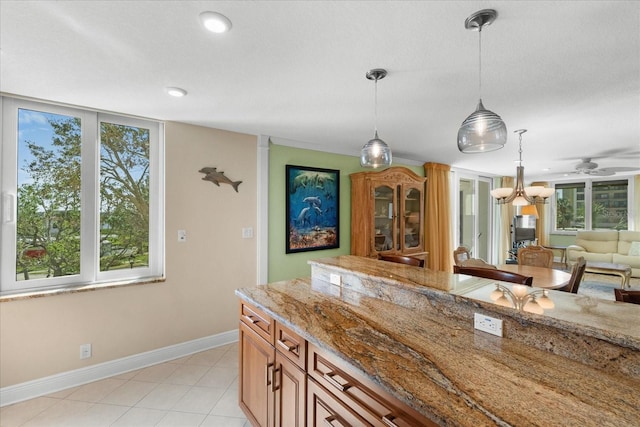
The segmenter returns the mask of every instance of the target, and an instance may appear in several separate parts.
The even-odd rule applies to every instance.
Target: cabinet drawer
[[[273,319],[262,311],[247,302],[240,300],[240,320],[268,342],[273,345],[275,336],[274,329],[275,331]]]
[[[355,409],[357,413],[373,425],[380,426],[436,426],[433,422],[399,401],[370,380],[358,373],[345,362],[334,355],[327,354],[311,344],[308,344],[308,374],[326,389],[349,407]]]
[[[287,327],[276,321],[275,332],[275,348],[303,370],[306,370],[306,355],[307,345],[306,340],[302,339],[299,335],[292,331]]]
[[[329,393],[312,379],[308,379],[307,384],[308,395],[307,396],[307,427],[333,427],[370,426],[372,425],[359,416],[356,411],[348,407]]]

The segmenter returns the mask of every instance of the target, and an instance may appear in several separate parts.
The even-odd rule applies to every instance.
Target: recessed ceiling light
[[[188,93],[184,89],[176,87],[166,87],[166,92],[170,95],[174,97],[182,97],[186,95]]]
[[[232,25],[230,20],[225,16],[216,12],[206,11],[199,14],[200,20],[206,29],[212,32],[217,33],[222,33],[226,32],[230,30]]]

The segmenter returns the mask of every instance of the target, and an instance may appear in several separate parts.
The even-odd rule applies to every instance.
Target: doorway
[[[480,258],[492,264],[493,243],[492,234],[492,208],[490,192],[491,186],[491,179],[484,177],[461,176],[457,180],[457,220],[455,241],[457,246],[464,246],[469,249],[471,257]]]

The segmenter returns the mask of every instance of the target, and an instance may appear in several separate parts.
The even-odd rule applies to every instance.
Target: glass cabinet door
[[[375,249],[378,252],[387,251],[393,249],[396,239],[394,239],[394,232],[396,228],[394,224],[394,220],[396,216],[396,205],[394,202],[394,188],[382,185],[374,188],[374,199],[375,203],[373,215],[374,213]]]
[[[402,229],[403,237],[402,241],[405,249],[419,248],[421,246],[422,224],[421,219],[423,215],[422,211],[423,201],[423,195],[421,190],[416,188],[404,187],[402,193],[404,197],[403,202],[403,225]]]

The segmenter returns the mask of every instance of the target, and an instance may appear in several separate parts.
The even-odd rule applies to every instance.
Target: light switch
[[[242,238],[246,238],[245,239],[249,238],[253,238],[253,228],[251,227],[245,227],[247,228],[242,228]]]
[[[179,230],[177,231],[178,237],[178,242],[186,242],[187,238],[187,235],[186,230]]]

